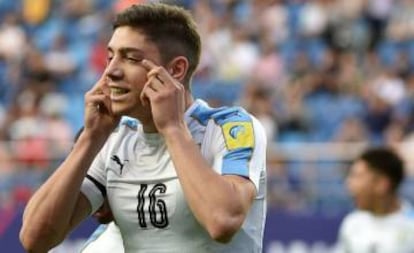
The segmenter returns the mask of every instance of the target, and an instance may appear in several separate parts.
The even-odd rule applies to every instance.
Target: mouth
[[[129,91],[128,89],[117,87],[112,87],[110,88],[111,94],[112,95],[122,95],[128,93]]]
[[[118,87],[110,87],[110,97],[112,101],[122,100],[125,94],[126,95],[130,91],[129,89]]]

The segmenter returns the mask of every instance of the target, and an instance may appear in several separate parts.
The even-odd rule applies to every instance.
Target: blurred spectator
[[[246,87],[245,97],[243,103],[243,107],[255,116],[262,124],[265,130],[266,135],[268,143],[273,142],[277,135],[277,130],[276,119],[273,110],[273,95],[271,89],[267,88],[258,81],[252,80]]]
[[[18,96],[18,106],[19,114],[17,118],[12,121],[8,129],[8,134],[13,144],[13,151],[17,163],[21,169],[29,168],[32,169],[46,169],[49,163],[50,158],[51,158],[47,148],[47,143],[45,137],[44,121],[41,120],[38,113],[38,102],[35,94],[27,89],[27,91]]]
[[[13,62],[21,60],[23,56],[25,46],[26,40],[26,35],[24,30],[20,21],[20,17],[15,13],[8,13],[4,18],[3,16],[3,21],[0,27],[0,56],[4,59],[9,62]]]
[[[393,8],[388,22],[387,33],[387,37],[392,41],[397,42],[401,42],[409,40],[414,37],[414,31],[413,27],[414,23],[414,3],[410,0],[402,0],[396,1]]]
[[[320,37],[325,31],[327,27],[328,23],[328,16],[330,4],[329,1],[323,0],[317,0],[313,1],[309,1],[305,3],[303,8],[301,12],[300,23],[300,29],[301,35],[307,38],[311,38]]]
[[[61,79],[65,77],[73,74],[77,67],[72,55],[67,46],[67,40],[63,34],[57,35],[52,44],[52,48],[48,52],[44,54],[45,67],[50,74],[54,79]]]
[[[237,24],[233,24],[229,26],[220,28],[207,39],[207,43],[210,43],[209,48],[211,48],[216,61],[217,61],[217,71],[218,79],[229,81],[235,81],[242,80],[251,76],[253,68],[257,61],[259,56],[257,46],[250,40],[248,32],[244,27]]]
[[[333,140],[339,142],[362,142],[369,143],[369,137],[367,134],[367,130],[364,125],[362,121],[359,119],[354,117],[350,117],[344,121],[338,130]]]
[[[367,21],[368,21],[371,33],[370,50],[375,49],[384,37],[384,33],[387,23],[388,18],[390,17],[393,5],[397,1],[391,0],[368,0],[366,9]]]
[[[286,76],[284,72],[284,66],[280,55],[279,54],[275,43],[267,37],[262,37],[260,42],[260,46],[261,50],[259,58],[253,67],[252,74],[253,78],[257,79],[268,87],[274,90],[277,86],[281,86],[285,82]]]
[[[5,142],[0,142],[0,165],[1,163],[0,170],[0,175],[7,174],[5,173],[9,174],[13,172],[14,168],[14,163],[12,157],[12,153],[8,145],[7,146]]]
[[[70,140],[73,139],[73,132],[69,124],[64,118],[64,114],[68,108],[68,102],[65,96],[57,93],[50,93],[43,97],[40,103],[40,116],[43,117],[41,121],[44,121],[44,129],[45,139],[48,143],[48,152],[51,156],[55,163],[59,163],[66,155],[69,149],[70,144]]]

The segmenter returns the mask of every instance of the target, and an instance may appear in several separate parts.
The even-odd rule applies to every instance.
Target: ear
[[[185,77],[187,73],[189,65],[189,63],[186,57],[182,56],[179,56],[175,58],[167,65],[167,70],[172,77],[182,83],[185,81]]]

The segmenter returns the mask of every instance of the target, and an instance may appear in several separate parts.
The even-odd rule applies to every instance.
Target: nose
[[[118,64],[115,58],[108,64],[108,65],[106,68],[105,73],[108,78],[112,81],[122,80],[124,75],[124,73],[119,63]]]

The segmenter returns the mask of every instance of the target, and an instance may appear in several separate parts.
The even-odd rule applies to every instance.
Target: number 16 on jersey
[[[149,215],[149,220],[152,226],[159,228],[166,228],[169,224],[167,207],[166,203],[162,198],[162,194],[165,194],[167,190],[167,186],[162,183],[158,183],[154,185],[140,184],[140,188],[138,192],[137,199],[138,199],[137,210],[139,224],[141,228],[148,228],[147,220]]]

